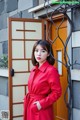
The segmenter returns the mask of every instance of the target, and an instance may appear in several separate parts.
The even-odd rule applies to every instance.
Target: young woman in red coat
[[[44,40],[39,40],[34,44],[32,54],[32,62],[34,66],[34,67],[31,71],[28,82],[28,89],[29,93],[25,96],[24,101],[24,120],[53,120],[53,104],[61,95],[61,87],[59,77],[58,71],[57,70],[53,65],[55,61],[53,55],[52,49],[50,43],[48,41]]]

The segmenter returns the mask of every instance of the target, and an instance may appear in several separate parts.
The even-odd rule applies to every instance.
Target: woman
[[[24,99],[24,120],[53,120],[53,104],[61,95],[61,87],[59,77],[59,75],[57,70],[53,65],[55,61],[53,55],[52,49],[50,43],[48,41],[44,40],[38,40],[33,47],[32,56],[32,63],[34,66],[34,67],[31,71],[29,78],[28,84],[28,88],[29,92]]]

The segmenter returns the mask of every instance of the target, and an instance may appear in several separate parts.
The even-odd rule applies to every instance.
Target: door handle
[[[10,74],[13,78],[14,74],[14,70],[13,67],[10,71]]]

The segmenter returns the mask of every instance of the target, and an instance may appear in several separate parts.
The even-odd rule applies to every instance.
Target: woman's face
[[[39,64],[40,67],[47,59],[47,58],[49,55],[48,51],[43,49],[41,45],[37,45],[35,49],[34,54],[36,60]]]

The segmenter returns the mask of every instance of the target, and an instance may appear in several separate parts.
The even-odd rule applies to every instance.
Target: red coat
[[[46,62],[39,68],[39,70],[37,66],[32,69],[31,72],[28,83],[28,87],[29,93],[25,96],[24,101],[24,120],[53,120],[53,108],[52,106],[55,101],[61,96],[61,87],[60,83],[59,76],[57,69],[51,65],[47,62]],[[38,110],[36,104],[34,104],[32,103],[36,101],[39,101],[41,106],[42,106],[41,110]]]

